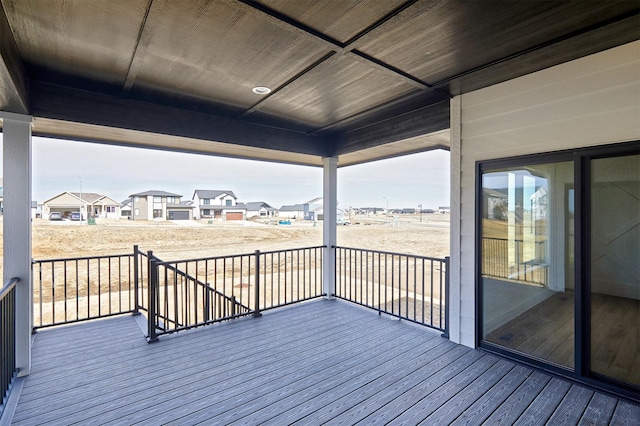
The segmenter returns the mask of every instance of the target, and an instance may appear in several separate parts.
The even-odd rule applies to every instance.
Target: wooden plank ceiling
[[[0,0],[0,110],[34,115],[34,134],[92,141],[318,165],[324,156],[338,155],[342,166],[417,151],[448,147],[449,99],[457,95],[640,39],[640,7],[638,1],[594,2],[547,1],[543,2],[429,0],[94,0]],[[272,88],[271,94],[257,95],[251,91],[256,85]]]

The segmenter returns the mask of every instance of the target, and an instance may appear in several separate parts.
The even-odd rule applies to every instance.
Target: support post
[[[139,304],[139,250],[138,245],[134,245],[133,250],[133,263],[134,285],[134,315],[140,315]]]
[[[260,251],[256,249],[255,254],[255,289],[254,306],[253,317],[258,317],[262,316],[260,309]]]
[[[335,248],[337,244],[337,233],[336,229],[337,223],[337,157],[327,157],[323,159],[323,243],[324,247],[323,266],[323,292],[326,299],[332,299],[335,295],[336,261],[335,252]]]
[[[148,275],[148,304],[149,302],[148,311],[148,343],[153,343],[159,341],[156,332],[157,299],[158,278],[158,267],[154,258],[152,251],[148,251],[148,262],[149,266]]]
[[[31,235],[31,220],[32,138],[31,128],[33,120],[31,116],[0,111],[0,117],[3,121],[3,154],[4,204],[3,208],[4,222],[3,244],[4,254],[3,283],[8,281],[11,277],[18,277],[21,281],[16,285],[15,302],[16,337],[15,344],[16,367],[19,377],[29,375],[31,367],[31,336],[33,324],[33,289],[31,265],[32,256]]]
[[[445,274],[444,291],[445,295],[444,300],[444,331],[441,336],[445,338],[449,338],[449,322],[450,306],[449,308],[450,301],[449,297],[450,289],[450,257],[446,256],[444,259]]]

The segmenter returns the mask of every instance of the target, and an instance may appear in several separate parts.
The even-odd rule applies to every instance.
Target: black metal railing
[[[535,284],[544,286],[548,285],[548,271],[549,265],[547,261],[546,240],[535,241],[531,244],[522,240],[512,240],[500,238],[482,237],[482,275],[486,277],[501,279],[530,284]]]
[[[2,415],[11,386],[16,374],[15,343],[15,333],[16,329],[15,316],[16,312],[15,307],[15,287],[20,280],[17,278],[12,278],[1,288],[0,293],[0,375],[0,416]]]
[[[441,331],[448,337],[449,257],[443,259],[389,252],[343,247],[335,247],[336,265],[335,271],[336,297],[400,318],[424,325]]]
[[[149,253],[150,264],[148,300],[153,301],[149,306],[149,324],[148,341],[156,341],[158,336],[247,315],[259,316],[262,311],[322,296],[322,246],[245,254],[163,262]]]
[[[128,254],[37,260],[32,261],[34,291],[34,329],[50,326],[70,323],[126,313],[137,313],[143,304],[139,297],[141,293],[138,289],[139,276],[144,268],[139,267],[141,255],[134,246],[134,252]]]
[[[135,246],[130,254],[33,261],[34,297],[34,329],[126,313],[145,313],[148,321],[148,340],[155,341],[162,335],[248,315],[259,316],[262,311],[324,296],[323,289],[323,255],[325,246],[320,246],[173,261],[162,261],[150,251],[145,253]],[[335,271],[336,297],[440,330],[448,335],[448,258],[442,259],[404,254],[342,247],[335,247],[336,267]]]

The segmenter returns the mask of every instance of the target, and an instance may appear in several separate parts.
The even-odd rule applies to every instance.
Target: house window
[[[232,206],[233,204],[232,205],[232,201],[231,199],[227,199],[226,202],[227,203],[224,205],[228,206]]]
[[[205,216],[210,216],[211,214],[211,213],[210,209],[203,209],[202,211],[202,215]]]
[[[154,209],[153,212],[153,218],[162,218],[162,210],[160,209]]]
[[[205,205],[209,205],[210,203],[210,199],[202,199],[202,204]]]
[[[161,203],[162,201],[162,197],[160,196],[154,196],[153,198],[153,202],[156,203]]]
[[[175,197],[167,197],[167,203],[175,203]]]
[[[139,208],[135,208],[135,212],[134,214],[135,216],[139,216],[140,215],[140,211]]]
[[[139,202],[140,199],[139,196],[135,196],[134,198],[134,202]]]
[[[115,213],[116,211],[116,207],[114,206],[106,206],[106,212],[109,213]]]

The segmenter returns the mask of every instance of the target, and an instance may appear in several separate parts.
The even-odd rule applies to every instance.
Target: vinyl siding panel
[[[640,139],[640,42],[634,42],[616,48],[470,93],[462,95],[454,100],[460,104],[460,166],[455,172],[461,188],[452,187],[452,191],[460,191],[460,224],[452,224],[452,237],[460,241],[459,258],[451,266],[459,269],[451,277],[459,276],[460,282],[451,284],[458,287],[461,300],[451,301],[460,307],[459,316],[452,318],[452,329],[460,332],[451,339],[472,347],[475,343],[474,272],[475,245],[475,169],[477,161],[623,142]]]

